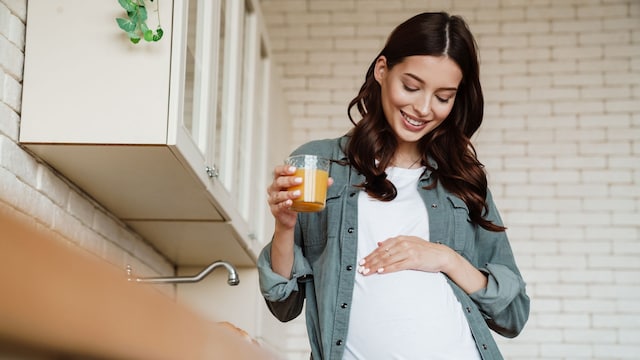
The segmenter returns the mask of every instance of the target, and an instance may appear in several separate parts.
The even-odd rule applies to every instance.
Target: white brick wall
[[[294,136],[290,148],[312,139],[339,136],[350,128],[345,108],[360,86],[365,72],[393,26],[417,12],[445,10],[467,18],[480,46],[482,80],[487,101],[485,122],[475,141],[481,161],[488,167],[490,184],[509,230],[509,234],[532,299],[531,320],[522,334],[514,340],[498,339],[507,359],[640,359],[640,222],[640,1],[634,0],[383,0],[261,0],[277,62],[282,68],[283,86],[293,121]],[[303,319],[297,319],[295,338],[290,341],[289,359],[308,359]]]
[[[25,150],[18,142],[21,106],[22,76],[25,44],[26,0],[0,0],[0,207],[14,213],[31,218],[41,227],[53,232],[56,237],[85,249],[107,262],[123,270],[123,282],[126,278],[125,265],[130,263],[138,274],[173,274],[173,266],[142,239],[111,214],[59,174]],[[7,240],[2,238],[2,231],[0,228],[0,241]]]

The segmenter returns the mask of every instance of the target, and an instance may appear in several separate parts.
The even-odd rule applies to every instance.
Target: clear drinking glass
[[[301,184],[295,185],[287,189],[290,191],[301,190],[301,196],[293,200],[292,210],[300,212],[315,212],[323,210],[325,206],[328,182],[330,161],[327,159],[313,155],[295,155],[286,159],[285,163],[296,167],[295,177],[301,177],[303,180]]]

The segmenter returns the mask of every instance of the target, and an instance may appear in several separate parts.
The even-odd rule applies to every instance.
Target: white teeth
[[[406,113],[402,112],[401,112],[403,116],[411,125],[416,126],[420,126],[424,124],[424,122],[414,120],[408,117]]]

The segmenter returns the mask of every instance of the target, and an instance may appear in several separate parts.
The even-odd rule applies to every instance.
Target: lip
[[[427,126],[430,121],[420,119],[412,116],[408,114],[401,110],[400,111],[401,115],[403,119],[403,122],[406,128],[412,131],[419,131],[423,129]],[[420,125],[416,125],[416,123],[420,123]]]

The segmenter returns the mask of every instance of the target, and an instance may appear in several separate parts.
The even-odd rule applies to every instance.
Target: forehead
[[[390,70],[398,76],[406,76],[434,87],[453,88],[457,88],[463,76],[460,67],[450,57],[443,56],[417,55],[407,57],[401,62],[396,65]]]

